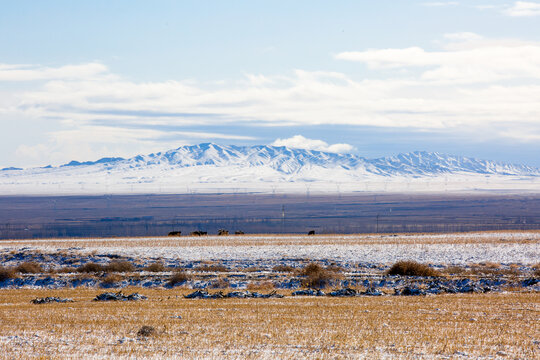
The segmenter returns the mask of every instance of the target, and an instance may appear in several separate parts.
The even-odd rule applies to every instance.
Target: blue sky
[[[130,1],[0,1],[0,166],[36,166],[65,163],[72,159],[90,160],[105,156],[129,156],[169,149],[183,145],[210,141],[225,144],[276,144],[356,153],[370,158],[417,150],[435,151],[540,166],[540,1],[226,1]]]

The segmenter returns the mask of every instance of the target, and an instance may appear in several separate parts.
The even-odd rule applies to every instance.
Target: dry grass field
[[[533,231],[439,234],[281,236],[277,235],[91,239],[1,240],[3,266],[17,274],[18,283],[7,279],[0,290],[0,359],[107,359],[111,358],[202,359],[540,359],[540,295],[536,281],[538,277],[540,232]],[[307,264],[312,261],[324,264],[324,269],[335,271],[337,282],[324,290],[328,293],[333,287],[355,286],[361,291],[365,280],[383,292],[385,296],[325,297],[290,296],[293,291],[305,285]],[[467,293],[412,296],[393,296],[394,292],[413,282],[424,289],[434,282],[456,288],[459,279],[469,279],[476,288]],[[280,298],[184,299],[198,287],[212,292],[248,289],[267,293],[274,289],[286,297]],[[435,278],[412,279],[408,276],[388,276],[384,273],[401,257],[422,262]],[[100,293],[121,290],[99,288],[106,283],[116,288],[123,281],[123,293],[139,292],[149,298],[143,301],[97,302],[91,300]],[[48,296],[74,299],[67,303],[32,304],[31,300]],[[170,288],[165,287],[177,267],[188,280]],[[92,278],[86,285],[64,282],[64,278]],[[101,267],[98,272],[85,273],[84,266]],[[302,256],[311,247],[311,257]],[[527,278],[533,285],[523,285]],[[482,293],[487,285],[490,292]]]
[[[241,235],[219,236],[145,237],[114,238],[40,239],[12,240],[0,240],[0,245],[4,247],[35,246],[59,247],[63,248],[72,247],[82,247],[90,249],[96,248],[100,249],[112,247],[145,247],[150,246],[154,248],[164,247],[235,246],[292,246],[315,245],[386,245],[399,244],[403,245],[468,244],[538,244],[540,240],[540,231],[533,230],[525,231],[495,231],[442,234],[392,234],[388,235],[372,234],[334,235],[330,234],[310,236],[300,235],[257,234]]]
[[[326,298],[290,297],[279,299],[245,299],[189,300],[182,297],[189,289],[124,289],[125,294],[135,290],[148,296],[149,300],[136,302],[92,302],[92,298],[100,292],[95,289],[38,290],[25,289],[0,291],[0,357],[9,359],[52,358],[221,358],[345,359],[350,358],[382,359],[387,358],[413,359],[424,358],[499,358],[534,359],[540,357],[540,296],[536,293],[511,293],[456,295],[417,297],[384,297]],[[33,305],[29,300],[46,295],[72,298],[76,302]],[[156,329],[147,336],[136,334],[145,325]]]

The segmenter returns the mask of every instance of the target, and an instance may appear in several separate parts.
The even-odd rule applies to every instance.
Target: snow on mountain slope
[[[289,192],[318,191],[332,192],[341,191],[434,191],[480,189],[513,189],[517,187],[532,190],[538,189],[540,169],[530,167],[427,152],[416,152],[375,159],[367,159],[349,154],[340,154],[309,150],[270,146],[226,146],[207,143],[191,146],[184,146],[167,152],[136,156],[128,159],[118,158],[105,158],[92,162],[82,162],[74,161],[58,167],[51,167],[23,169],[11,168],[0,170],[0,194],[61,194],[84,193],[118,193],[195,192],[248,191],[262,192],[275,191]]]

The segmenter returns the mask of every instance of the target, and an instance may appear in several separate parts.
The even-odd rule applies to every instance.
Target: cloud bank
[[[308,139],[301,135],[296,135],[292,137],[284,139],[277,139],[270,145],[275,146],[283,146],[291,148],[296,148],[312,150],[316,150],[325,152],[340,153],[349,153],[353,151],[354,147],[348,144],[343,143],[339,143],[330,145],[324,141],[320,140],[312,139]]]
[[[210,133],[197,130],[200,126],[214,128],[251,126],[274,127],[325,125],[369,126],[424,131],[445,131],[475,133],[494,138],[505,137],[523,143],[540,137],[540,44],[510,39],[489,39],[474,33],[464,32],[447,34],[439,42],[439,49],[432,51],[416,46],[401,48],[355,50],[341,52],[335,55],[335,62],[347,61],[369,70],[368,77],[359,80],[340,72],[296,70],[292,73],[270,76],[263,74],[248,74],[242,80],[206,83],[193,81],[136,82],[114,73],[104,64],[94,62],[85,64],[46,67],[35,65],[0,64],[0,84],[18,82],[18,86],[8,91],[0,91],[0,115],[5,119],[19,119],[22,128],[26,122],[39,122],[50,129],[46,137],[20,146],[18,153],[21,159],[35,155],[35,161],[65,161],[65,154],[83,159],[109,155],[127,156],[135,152],[155,151],[208,139],[256,140],[249,136],[214,131]],[[350,152],[350,145],[325,143],[296,136],[278,141],[289,146],[304,146],[338,152]]]
[[[516,1],[513,5],[504,10],[504,14],[514,17],[527,17],[540,16],[540,3],[538,2]]]

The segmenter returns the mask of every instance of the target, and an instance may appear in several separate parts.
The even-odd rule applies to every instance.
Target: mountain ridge
[[[218,145],[211,142],[196,145],[182,146],[175,149],[127,158],[107,157],[92,161],[72,161],[62,165],[23,169],[15,168],[0,171],[0,195],[51,195],[104,194],[213,193],[231,192],[270,193],[281,192],[286,193],[319,192],[323,193],[386,192],[494,191],[513,192],[519,191],[540,192],[540,168],[423,151],[418,151],[371,159],[352,154],[340,154],[321,151],[264,145],[250,146]]]
[[[437,152],[417,151],[370,159],[361,156],[350,154],[341,154],[321,151],[280,146],[262,145],[251,146],[221,145],[213,143],[201,143],[203,144],[181,146],[171,150],[144,155],[137,155],[131,158],[111,157],[106,157],[93,161],[86,161],[82,162],[74,160],[68,163],[55,167],[44,167],[52,170],[61,168],[102,165],[110,168],[116,165],[126,165],[137,168],[163,164],[179,167],[208,166],[224,167],[229,166],[245,166],[249,167],[268,166],[284,174],[292,174],[297,173],[303,169],[315,166],[326,168],[341,168],[345,170],[360,170],[377,175],[389,176],[396,175],[413,175],[424,176],[458,173],[472,173],[481,174],[535,176],[540,175],[540,169],[525,165],[478,159],[469,157],[450,155]],[[1,171],[16,170],[21,172],[21,168],[6,168]]]

